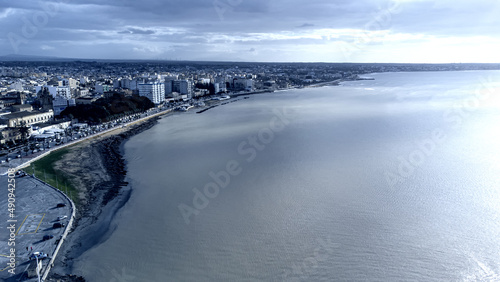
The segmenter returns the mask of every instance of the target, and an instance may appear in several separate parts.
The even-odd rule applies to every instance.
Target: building
[[[234,78],[233,81],[233,90],[238,91],[252,91],[253,89],[253,81],[252,79],[242,78]]]
[[[0,132],[1,136],[0,141],[1,144],[5,144],[7,142],[14,142],[20,140],[22,140],[22,132],[20,128],[5,127],[5,126],[1,128]],[[28,134],[30,134],[30,130],[28,130]]]
[[[165,80],[164,85],[165,83],[165,94],[168,95],[172,93],[173,91],[173,80]]]
[[[156,82],[152,82],[154,83],[144,83],[138,84],[139,95],[142,96],[146,97],[151,100],[154,104],[159,104],[164,102],[165,100],[165,87],[164,83]]]
[[[69,86],[69,80],[65,79],[62,79],[58,81],[58,86]]]
[[[117,79],[118,80],[114,80],[113,83],[113,87],[114,89],[118,89],[121,88],[121,80]]]
[[[48,122],[52,120],[54,116],[53,109],[48,111],[38,111],[26,112],[28,111],[21,112],[17,112],[1,116],[0,117],[0,121],[8,127],[29,126],[40,123],[44,123]]]
[[[68,106],[76,106],[75,99],[66,99],[66,97],[60,96],[56,96],[53,100],[52,102],[53,106],[53,111],[55,116],[59,116],[63,110],[64,111]]]
[[[104,94],[104,92],[108,92],[113,90],[113,86],[112,85],[102,84],[96,84],[95,87],[95,91],[100,94]]]
[[[12,105],[12,108],[13,112],[31,112],[33,109],[32,105],[26,104],[14,104],[16,105]]]
[[[68,86],[60,86],[56,88],[56,96],[60,96],[66,99],[70,99],[72,98],[71,93],[71,88]]]
[[[132,90],[137,90],[138,88],[138,84],[139,84],[137,80],[135,79],[122,79],[120,84],[121,88],[124,88]]]
[[[88,89],[84,88],[81,88],[77,90],[78,96],[79,97],[84,97],[89,95],[90,93]]]
[[[69,82],[69,86],[72,90],[73,89],[77,88],[78,84],[78,81],[76,79],[70,78],[69,77],[68,84]]]
[[[187,80],[177,80],[173,81],[173,92],[177,92],[181,94],[182,95],[187,95],[187,98],[190,99],[192,98],[193,90],[193,85],[191,81]]]

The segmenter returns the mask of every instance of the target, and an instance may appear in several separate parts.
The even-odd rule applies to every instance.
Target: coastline
[[[123,157],[124,143],[131,137],[153,127],[162,114],[139,123],[129,126],[124,130],[120,130],[82,142],[76,146],[56,164],[56,168],[71,177],[79,192],[78,196],[81,202],[77,210],[74,226],[62,247],[49,276],[46,281],[85,281],[73,275],[73,262],[82,254],[94,246],[104,242],[112,233],[114,229],[113,222],[114,215],[128,202],[132,192],[125,181],[126,173],[126,163]]]
[[[113,220],[118,211],[127,203],[133,192],[126,181],[126,161],[124,157],[124,144],[131,137],[153,127],[159,119],[172,115],[172,111],[152,116],[148,119],[84,141],[71,148],[69,152],[59,161],[55,164],[55,168],[68,175],[79,192],[78,196],[80,204],[77,210],[74,226],[66,239],[46,281],[85,281],[73,274],[74,270],[73,263],[86,251],[106,241],[116,228]],[[217,106],[239,101],[238,96],[257,94],[268,94],[273,92],[265,91],[256,93],[247,93],[239,95],[231,95],[234,100],[228,102],[218,101],[204,108],[205,111]],[[337,84],[337,81],[330,81],[314,87]]]

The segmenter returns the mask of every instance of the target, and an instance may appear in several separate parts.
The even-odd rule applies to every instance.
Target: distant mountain
[[[49,56],[40,56],[28,55],[12,54],[8,54],[10,55],[0,56],[0,61],[8,62],[19,61],[39,61],[37,62],[44,61],[71,61],[75,59],[62,58]]]

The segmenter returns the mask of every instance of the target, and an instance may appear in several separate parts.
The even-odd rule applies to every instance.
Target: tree
[[[20,126],[19,125],[18,129],[21,135],[22,143],[25,143],[27,140],[29,135],[30,129],[30,125],[29,127],[25,121],[21,121]]]
[[[3,131],[0,131],[0,142],[2,149],[4,146],[4,138],[5,140],[3,133]]]
[[[36,148],[35,144],[33,143],[31,144],[30,144],[29,148],[32,152],[33,154],[34,152],[34,151]]]

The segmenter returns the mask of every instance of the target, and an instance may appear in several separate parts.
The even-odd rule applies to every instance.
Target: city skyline
[[[194,1],[107,1],[105,5],[97,1],[37,1],[9,2],[2,0],[0,11],[0,30],[4,38],[0,42],[0,55],[16,54],[88,59],[223,61],[272,62],[344,62],[369,63],[500,63],[500,37],[498,33],[500,5],[490,0],[474,1],[428,1],[424,0],[372,1],[329,1],[325,0],[263,1],[236,0]]]

